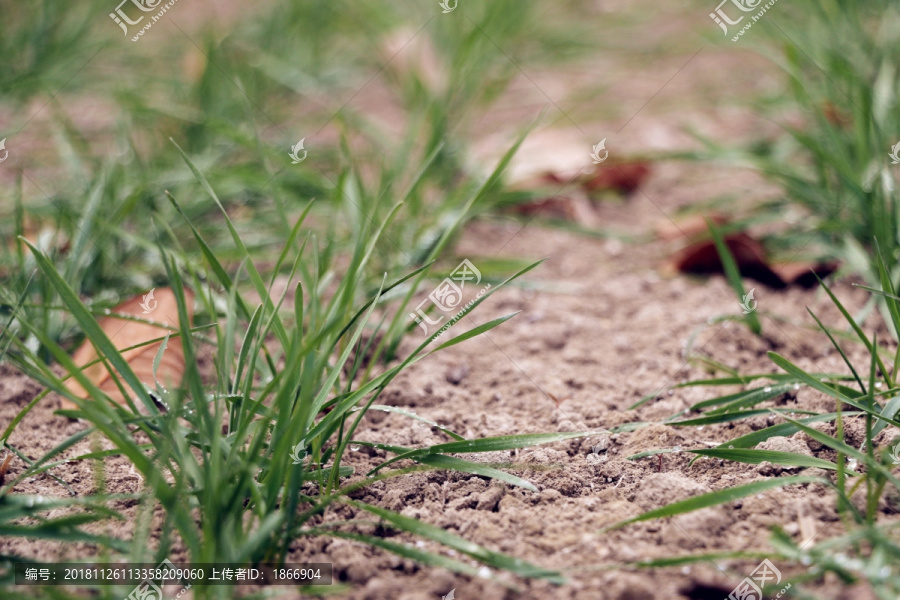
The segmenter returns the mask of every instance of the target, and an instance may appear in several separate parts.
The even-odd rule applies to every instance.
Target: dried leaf
[[[666,219],[657,223],[654,228],[655,236],[664,241],[674,241],[686,237],[690,240],[709,236],[709,228],[707,220],[717,226],[723,225],[728,222],[728,218],[718,213],[694,214],[673,220]]]
[[[643,184],[651,170],[647,162],[627,162],[615,163],[611,162],[600,165],[594,173],[584,178],[582,185],[590,194],[605,190],[610,190],[625,194],[630,194]]]
[[[799,261],[798,262],[772,263],[772,269],[787,285],[796,285],[806,288],[815,287],[818,283],[817,274],[819,278],[824,278],[836,271],[838,266],[837,262],[831,261],[823,262]]]
[[[830,262],[817,263],[805,261],[777,263],[770,262],[763,246],[760,242],[745,232],[740,232],[725,236],[724,241],[733,256],[742,275],[756,280],[773,288],[783,288],[790,285],[809,287],[815,285],[817,281],[813,272],[824,278],[836,269],[836,263]],[[691,244],[675,253],[663,271],[699,274],[720,274],[724,272],[719,255],[714,243],[711,239],[702,239]]]
[[[122,355],[140,380],[151,387],[155,387],[153,364],[163,341],[159,341],[128,350],[124,349],[173,333],[170,328],[178,328],[178,312],[174,292],[169,288],[159,288],[145,295],[138,295],[114,308],[111,315],[100,319],[98,323],[117,349],[123,350]],[[185,369],[184,356],[179,337],[172,337],[168,343],[157,370],[157,378],[160,384],[166,387],[175,387],[179,385]],[[106,366],[100,361],[82,370],[84,374],[107,395],[119,404],[125,404],[125,400]],[[97,359],[98,355],[93,345],[88,339],[72,355],[76,365],[83,366]],[[88,398],[88,393],[73,377],[66,381],[68,389],[79,398]],[[193,293],[185,289],[189,322],[193,316]],[[76,409],[75,404],[63,398],[62,409]],[[120,318],[117,315],[132,315],[145,321],[137,321]]]
[[[13,456],[12,452],[7,451],[4,461],[0,465],[0,486],[4,483],[6,473],[8,472],[8,469]]]

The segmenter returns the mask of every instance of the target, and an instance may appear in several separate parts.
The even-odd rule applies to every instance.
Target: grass
[[[654,568],[722,560],[767,558],[779,565],[790,566],[791,596],[811,598],[827,574],[846,585],[862,582],[880,599],[896,598],[900,590],[900,547],[897,542],[897,523],[887,515],[895,510],[900,481],[896,475],[896,436],[885,444],[886,432],[900,426],[899,348],[864,332],[861,326],[872,306],[880,306],[885,328],[895,339],[900,327],[900,298],[897,294],[900,253],[897,181],[889,153],[900,137],[900,70],[895,49],[900,12],[895,4],[883,1],[849,4],[832,0],[812,0],[779,6],[755,27],[757,45],[785,70],[790,94],[780,92],[761,105],[763,114],[798,113],[803,123],[784,127],[786,135],[738,151],[712,142],[704,160],[728,158],[755,168],[782,187],[783,197],[753,209],[751,219],[760,222],[783,222],[786,213],[804,215],[770,238],[772,250],[791,259],[804,252],[842,260],[844,272],[864,277],[871,297],[866,309],[853,316],[827,284],[819,282],[845,322],[827,325],[810,310],[811,320],[828,339],[847,367],[844,373],[810,372],[775,352],[767,353],[776,373],[741,374],[710,358],[704,361],[726,375],[678,384],[673,388],[705,388],[709,386],[738,386],[742,389],[697,402],[662,422],[681,429],[737,423],[769,414],[776,423],[703,450],[655,449],[628,458],[633,460],[678,451],[695,455],[691,463],[709,458],[754,465],[762,463],[816,470],[808,475],[767,478],[682,500],[614,524],[608,530],[730,503],[734,500],[781,487],[816,484],[826,489],[841,520],[842,532],[821,541],[797,541],[780,527],[773,527],[770,547],[764,550],[727,551],[638,562],[639,567]],[[801,433],[824,447],[818,456],[758,449],[760,442]],[[833,409],[827,412],[778,407],[776,400],[799,390],[821,393],[833,401]],[[729,283],[739,300],[746,294],[738,270],[718,231],[711,227]],[[865,438],[860,446],[848,445],[844,427],[849,420],[861,422]],[[761,325],[753,312],[743,320],[759,336]],[[833,425],[833,434],[822,433],[821,424]],[[866,356],[865,364],[854,363],[850,356]],[[649,402],[648,396],[631,408]]]
[[[612,526],[618,528],[641,521],[662,518],[730,502],[772,488],[817,483],[831,490],[846,533],[816,543],[798,544],[779,527],[773,531],[772,548],[764,553],[768,558],[793,564],[798,573],[790,576],[802,595],[805,583],[819,582],[824,574],[831,573],[847,584],[865,580],[880,598],[895,598],[900,591],[900,556],[895,537],[896,523],[885,519],[881,505],[900,493],[900,480],[895,476],[890,447],[900,442],[896,437],[888,446],[876,447],[875,439],[888,427],[900,427],[900,388],[896,379],[900,349],[880,346],[875,336],[868,337],[825,283],[821,284],[870,358],[864,368],[852,363],[845,348],[837,341],[836,330],[826,327],[814,314],[810,314],[846,364],[847,374],[810,373],[775,352],[768,352],[772,363],[783,372],[779,374],[760,374],[686,382],[675,387],[746,385],[748,389],[698,402],[663,422],[676,427],[695,427],[728,423],[766,414],[774,415],[778,423],[722,443],[712,449],[686,450],[699,458],[708,457],[749,464],[769,463],[789,467],[818,468],[821,474],[770,478],[697,496],[647,512]],[[834,401],[834,411],[827,413],[778,408],[766,405],[779,397],[802,389],[821,392]],[[754,449],[758,444],[774,437],[787,437],[800,431],[826,448],[819,458],[797,453]],[[859,448],[849,445],[844,438],[844,424],[849,419],[862,420],[866,439]],[[897,314],[899,298],[890,291],[870,290],[884,298],[892,315]],[[732,557],[733,553],[679,558],[680,563]],[[835,424],[833,436],[814,428],[815,423]],[[645,562],[641,566],[659,567],[676,558]],[[756,383],[762,378],[772,382],[763,386]],[[651,453],[644,453],[630,458],[639,459]]]
[[[374,445],[396,456],[377,466],[365,479],[347,482],[353,471],[342,463],[350,446],[368,443],[355,437],[358,425],[396,375],[429,355],[478,336],[512,318],[512,314],[492,319],[435,346],[436,330],[396,365],[371,375],[358,360],[365,334],[371,340],[382,334],[392,312],[401,317],[426,265],[395,281],[383,280],[371,296],[365,289],[366,271],[385,224],[362,220],[349,265],[337,266],[331,239],[319,248],[310,231],[300,240],[309,205],[290,231],[268,283],[263,277],[209,182],[185,153],[186,163],[219,208],[242,259],[238,271],[229,274],[199,232],[192,230],[202,251],[198,257],[177,249],[177,237],[156,247],[177,299],[182,326],[168,337],[167,344],[181,343],[187,367],[184,385],[176,390],[140,380],[97,323],[95,315],[45,253],[22,237],[40,273],[34,279],[53,289],[63,306],[42,309],[67,314],[120,375],[130,406],[114,405],[72,362],[65,350],[36,322],[19,313],[31,293],[28,283],[2,333],[8,360],[47,388],[1,435],[5,442],[21,418],[50,390],[73,399],[80,409],[69,415],[82,418],[90,426],[61,443],[0,489],[2,535],[88,541],[135,562],[158,562],[180,546],[192,562],[283,562],[297,537],[325,535],[357,539],[420,562],[474,575],[477,568],[440,554],[324,525],[319,517],[335,504],[346,503],[373,515],[392,528],[438,542],[494,568],[560,582],[562,575],[488,550],[429,525],[351,499],[351,494],[372,483],[427,468],[449,469],[495,479],[531,490],[537,489],[522,478],[452,455],[514,449],[584,436],[586,432],[523,435],[470,440],[442,428],[455,441],[418,449]],[[114,451],[82,455],[70,460],[90,460],[117,455],[127,457],[145,482],[142,490],[130,496],[143,516],[131,541],[89,534],[83,524],[124,517],[109,506],[124,496],[103,494],[44,503],[9,492],[18,482],[59,465],[60,454],[95,431],[113,443]],[[9,327],[13,320],[19,331],[35,338],[90,394],[88,401],[72,396],[62,379]],[[283,297],[271,296],[272,276],[289,263],[290,282],[297,280],[293,313],[282,315]],[[192,330],[187,327],[185,288],[194,289],[210,323]],[[161,508],[165,517],[159,546],[150,554],[145,542],[151,532],[150,514]],[[211,353],[215,358],[215,385],[205,383],[196,357]],[[243,271],[262,301],[254,307],[240,291],[237,278]],[[532,264],[494,287],[464,311],[463,318],[503,286],[536,266]],[[55,519],[41,517],[45,510],[78,505],[84,512]],[[325,284],[339,267],[346,273],[332,290]],[[411,292],[387,301],[388,293],[406,286]],[[396,467],[404,459],[414,460],[420,467]],[[21,524],[24,516],[38,520],[36,524]],[[151,393],[169,410],[161,411]],[[263,343],[277,340],[277,350]]]
[[[4,12],[2,44],[7,53],[0,80],[15,100],[15,122],[45,139],[0,203],[0,358],[45,387],[0,433],[0,446],[28,465],[0,487],[0,536],[90,545],[99,561],[157,562],[176,553],[193,562],[284,562],[298,538],[324,536],[359,541],[420,563],[474,576],[484,567],[561,583],[561,574],[464,540],[435,526],[359,501],[360,493],[374,483],[426,470],[451,470],[535,491],[534,484],[499,467],[466,459],[467,454],[514,449],[582,437],[590,431],[470,439],[410,412],[377,402],[396,376],[429,356],[501,326],[513,313],[471,323],[480,304],[538,265],[516,261],[477,261],[490,290],[466,309],[445,336],[424,335],[408,316],[417,299],[461,259],[452,250],[464,226],[508,196],[501,177],[529,127],[489,172],[473,169],[466,159],[468,131],[517,75],[516,59],[551,65],[588,47],[570,34],[579,28],[548,10],[505,1],[461,9],[456,20],[440,20],[418,3],[379,6],[340,2],[278,2],[239,22],[227,36],[197,30],[159,42],[159,27],[121,49],[121,29],[101,18],[110,5],[68,10],[57,0],[45,0],[39,10]],[[174,289],[182,324],[164,339],[164,348],[180,344],[186,363],[184,382],[176,389],[139,378],[96,320],[125,298],[163,285]],[[83,428],[37,458],[8,442],[50,392],[74,400]],[[371,410],[391,412],[435,428],[448,442],[416,448],[375,444],[359,434],[360,425]],[[436,88],[416,69],[392,68],[376,49],[399,30],[409,40],[424,23],[420,39],[434,47],[451,86]],[[73,493],[60,467],[70,461],[91,463],[96,482],[94,494],[51,498],[15,493],[16,486],[42,473]],[[73,363],[68,350],[87,339],[116,371],[127,405],[112,403]],[[403,114],[399,134],[370,118],[351,101],[374,77],[391,92]],[[110,104],[102,134],[87,131],[63,109],[64,102],[90,89],[101,90]],[[109,493],[105,469],[114,456],[130,465],[143,483],[132,494]],[[355,473],[347,461],[349,451],[368,445],[387,457],[369,473]],[[292,166],[286,149],[305,136],[310,159]],[[110,535],[126,517],[122,506],[137,506],[133,533]],[[105,598],[124,597],[130,589],[94,587],[90,592]],[[195,597],[231,596],[229,588],[194,588]],[[65,383],[73,377],[89,392],[88,399],[74,398]],[[67,591],[31,588],[36,597],[70,597]],[[189,289],[196,297],[194,327],[187,327]],[[406,542],[417,538],[434,542],[442,550],[426,550]],[[50,97],[47,108],[35,114],[25,108]],[[85,440],[93,449],[73,457],[72,449]],[[6,147],[20,155],[19,139],[11,136]],[[4,568],[21,558],[0,555]]]
[[[760,113],[783,128],[785,134],[774,139],[757,139],[741,150],[710,141],[703,159],[751,166],[782,188],[782,196],[753,209],[754,220],[781,224],[779,233],[769,238],[771,251],[786,259],[810,256],[840,259],[846,272],[859,273],[871,283],[879,282],[875,240],[881,245],[881,255],[895,279],[900,255],[900,231],[897,226],[898,196],[890,151],[900,139],[900,64],[895,53],[900,12],[895,4],[884,0],[852,4],[831,0],[807,0],[780,5],[763,19],[748,39],[754,50],[762,53],[783,70],[787,83],[787,93],[782,89],[756,103]]]

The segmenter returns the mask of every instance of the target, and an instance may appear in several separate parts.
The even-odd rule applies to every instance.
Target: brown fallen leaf
[[[771,263],[762,244],[744,231],[724,236],[723,240],[734,258],[742,275],[756,280],[773,288],[783,288],[790,285],[809,287],[817,283],[813,271],[821,277],[825,277],[834,271],[837,265],[832,262],[811,262],[803,261],[784,263]],[[713,240],[707,238],[695,242],[676,252],[664,267],[664,271],[698,274],[725,274],[717,249]]]
[[[654,231],[657,237],[664,241],[675,241],[685,237],[691,240],[700,237],[709,237],[709,228],[707,219],[715,225],[720,226],[728,223],[728,218],[718,213],[710,213],[708,214],[694,214],[672,220],[668,219],[659,221],[654,227]]]
[[[581,183],[588,193],[595,193],[601,191],[610,190],[628,195],[640,187],[650,173],[651,170],[647,162],[628,162],[614,163],[610,162],[598,166],[594,173],[585,177]]]
[[[173,333],[168,327],[178,327],[177,305],[174,293],[170,288],[158,288],[145,295],[137,295],[111,310],[113,315],[101,318],[98,323],[117,349],[122,350]],[[170,339],[157,371],[157,378],[162,385],[168,387],[179,386],[185,369],[185,361],[180,339],[176,336]],[[123,351],[122,355],[140,380],[149,386],[154,387],[153,363],[163,341],[159,341]],[[101,361],[85,368],[83,372],[98,388],[119,404],[126,403],[110,372]],[[77,366],[83,366],[97,359],[98,355],[93,345],[88,339],[73,353],[73,360]],[[73,377],[66,381],[67,388],[75,395],[87,399],[88,393]],[[193,293],[185,289],[189,324],[193,317]],[[78,408],[70,400],[62,399],[62,408],[70,410]],[[147,321],[135,321],[121,318],[114,314],[130,315]]]
[[[806,288],[810,288],[818,284],[816,274],[820,278],[824,278],[836,271],[838,267],[838,263],[834,261],[812,262],[814,261],[798,261],[796,262],[775,262],[771,263],[772,270],[779,278],[789,285],[796,285]]]
[[[13,456],[12,452],[7,451],[4,461],[0,465],[0,486],[4,483],[6,473],[7,473],[9,466]]]
[[[593,210],[590,201],[579,195],[573,196],[558,196],[512,205],[511,211],[528,217],[537,216],[544,218],[568,221],[586,227],[596,227],[598,219]]]

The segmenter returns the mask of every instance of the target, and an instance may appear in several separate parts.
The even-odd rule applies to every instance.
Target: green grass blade
[[[599,434],[597,432],[566,432],[562,433],[528,434],[483,438],[475,440],[451,442],[414,450],[399,455],[380,464],[370,471],[370,475],[392,463],[405,459],[414,459],[431,454],[454,453],[476,453],[500,451],[528,447],[572,439],[586,437]]]
[[[776,488],[808,483],[817,483],[830,484],[827,480],[821,478],[806,476],[792,476],[772,479],[768,479],[708,493],[670,504],[661,508],[652,510],[605,528],[601,532],[606,532],[620,528],[636,522],[668,517],[718,505]]]
[[[775,464],[785,466],[819,468],[835,470],[837,465],[829,461],[797,453],[776,451],[748,449],[713,448],[709,449],[685,450],[690,453],[744,463],[753,464],[759,464],[766,461]]]
[[[523,577],[545,579],[556,584],[562,584],[566,580],[556,571],[542,568],[531,564],[488,549],[468,541],[449,532],[442,528],[374,506],[355,501],[345,500],[350,504],[374,514],[398,529],[429,539],[476,559],[489,566],[505,570]]]
[[[742,299],[746,297],[746,293],[738,266],[731,252],[725,243],[720,231],[708,218],[706,221],[710,231],[728,281],[738,298]],[[743,316],[753,333],[760,336],[762,330],[761,324],[754,310]]]

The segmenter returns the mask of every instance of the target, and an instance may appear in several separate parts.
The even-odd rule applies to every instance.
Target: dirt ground
[[[795,472],[705,459],[688,466],[692,455],[678,453],[630,461],[625,457],[654,448],[702,449],[774,423],[766,416],[726,425],[682,429],[657,423],[722,389],[668,390],[675,383],[707,375],[685,357],[686,342],[699,331],[693,348],[745,373],[777,372],[765,355],[771,349],[808,370],[844,373],[845,367],[824,336],[813,332],[807,305],[827,324],[841,324],[840,315],[820,290],[776,290],[752,283],[765,334],[760,338],[736,323],[708,323],[717,316],[740,314],[740,305],[722,277],[699,279],[661,276],[659,266],[682,242],[626,242],[614,236],[602,240],[508,218],[479,220],[466,231],[455,252],[477,264],[480,257],[549,258],[518,285],[498,292],[473,315],[472,324],[514,311],[522,313],[499,328],[421,362],[395,380],[380,401],[410,409],[467,437],[610,428],[633,422],[649,423],[638,430],[507,453],[468,456],[525,477],[540,489],[535,493],[461,473],[428,472],[373,484],[354,497],[439,526],[479,544],[565,573],[569,582],[560,587],[495,573],[473,578],[419,565],[358,543],[322,538],[297,540],[289,562],[332,562],[336,579],[351,587],[338,597],[357,600],[441,598],[454,589],[456,598],[590,599],[635,600],[649,598],[723,599],[760,561],[720,561],[654,571],[611,567],[621,562],[729,550],[766,551],[771,526],[783,527],[799,542],[812,534],[817,542],[842,532],[831,492],[816,484],[781,489],[671,519],[641,523],[602,535],[602,527],[689,496]],[[588,74],[602,74],[608,87],[602,120],[590,120],[592,105],[577,105],[549,131],[539,131],[522,149],[533,163],[536,152],[562,160],[569,148],[549,147],[542,140],[584,137],[576,152],[584,155],[596,132],[621,129],[614,153],[631,154],[685,149],[696,143],[683,130],[689,125],[733,143],[777,128],[736,104],[735,98],[772,91],[778,73],[749,53],[684,43],[659,61],[637,67],[599,59],[566,72],[523,72],[474,145],[490,155],[509,125],[548,101],[546,91],[565,99],[568,82]],[[655,225],[685,206],[726,194],[741,198],[742,205],[778,193],[751,173],[684,162],[658,162],[644,186],[623,202],[595,204],[590,215],[602,230],[646,239]],[[36,407],[11,436],[10,443],[31,457],[39,456],[85,426],[54,415],[59,399],[48,398]],[[394,414],[371,412],[358,432],[357,439],[415,447],[448,440],[441,433]],[[0,427],[8,423],[41,388],[0,364]],[[62,549],[53,542],[0,539],[0,552],[45,560],[85,557],[94,550],[83,544]],[[649,14],[646,44],[674,43],[685,31],[674,11]],[[52,471],[81,495],[94,491],[95,475],[90,464],[75,461]],[[121,458],[106,461],[106,481],[111,492],[136,492],[142,483]],[[801,434],[771,441],[766,447],[831,458],[831,453]],[[783,407],[828,411],[834,406],[820,394],[802,389],[777,401]],[[66,496],[66,489],[44,474],[17,485],[16,493]],[[873,599],[868,589],[841,587],[828,578],[815,587],[821,598]],[[380,460],[384,453],[360,448],[348,456],[359,477]],[[849,307],[860,308],[867,297],[840,279],[834,289]],[[377,81],[352,104],[370,107],[379,93]],[[73,458],[104,442],[86,440],[62,454]],[[627,408],[651,392],[659,397],[634,411]],[[850,421],[847,436],[858,444],[861,424]],[[786,583],[799,567],[779,565]],[[13,476],[25,469],[17,458],[10,467]],[[132,524],[116,525],[115,534],[126,535]],[[121,504],[115,508],[131,515],[138,509]],[[514,583],[516,592],[489,578]],[[723,86],[722,73],[734,74]],[[344,519],[354,510],[341,507]]]
[[[700,326],[696,347],[743,372],[774,372],[764,353],[771,348],[806,368],[839,373],[844,365],[825,339],[799,326],[766,318],[770,312],[808,326],[803,306],[810,306],[825,320],[835,322],[839,315],[817,291],[756,289],[766,335],[759,339],[738,324],[705,325],[710,318],[740,310],[724,280],[661,279],[655,268],[665,245],[624,246],[615,242],[572,238],[571,234],[532,226],[516,235],[517,223],[478,223],[467,233],[459,249],[467,257],[491,254],[483,240],[507,240],[505,254],[550,260],[523,286],[500,292],[476,318],[476,322],[517,310],[522,313],[502,327],[416,365],[393,383],[381,401],[411,409],[468,437],[609,428],[632,422],[657,422],[710,395],[709,390],[665,390],[676,382],[705,375],[684,360],[685,341]],[[676,454],[630,461],[625,457],[654,448],[704,448],[770,424],[773,420],[760,417],[739,424],[682,429],[652,423],[638,430],[509,453],[474,455],[475,460],[500,464],[533,482],[541,491],[534,493],[465,474],[428,472],[374,484],[355,497],[440,526],[491,549],[566,572],[570,582],[558,588],[541,581],[517,581],[521,594],[486,579],[459,576],[443,570],[426,568],[354,542],[321,538],[298,541],[291,554],[291,562],[333,562],[337,580],[353,585],[346,598],[411,600],[440,597],[455,588],[457,598],[694,598],[722,598],[757,564],[752,561],[722,561],[654,572],[603,568],[618,562],[726,550],[765,551],[771,525],[783,527],[801,541],[800,516],[812,517],[816,541],[841,531],[831,494],[818,484],[777,490],[720,507],[601,534],[604,526],[682,498],[779,474],[772,466],[740,465],[709,459],[687,466],[692,455]],[[54,415],[57,400],[48,398],[18,427],[10,442],[31,456],[38,456],[84,426]],[[373,412],[359,432],[358,439],[410,447],[447,441],[439,432],[392,414]],[[0,422],[8,422],[40,388],[5,367],[0,382]],[[71,545],[63,556],[55,543],[0,539],[0,551],[47,560],[83,557],[91,548]],[[121,460],[108,460],[105,476],[112,492],[137,492],[141,482]],[[94,475],[89,463],[66,464],[53,471],[81,494],[94,490]],[[780,400],[779,405],[827,411],[832,407],[820,394],[804,390]],[[831,458],[830,453],[799,434],[767,447]],[[61,497],[66,491],[46,475],[19,484],[17,492]],[[384,453],[362,449],[350,454],[349,464],[364,474]],[[822,598],[869,598],[867,590],[842,590],[825,581]],[[657,390],[658,399],[630,412],[629,405]],[[85,441],[64,453],[67,458],[88,451],[91,442]],[[644,210],[631,210],[608,216],[613,221],[632,214],[637,223]],[[840,293],[859,303],[863,297],[839,283]],[[859,436],[859,423],[849,423],[849,435]],[[12,475],[23,467],[14,461]],[[137,509],[120,506],[126,515]]]

